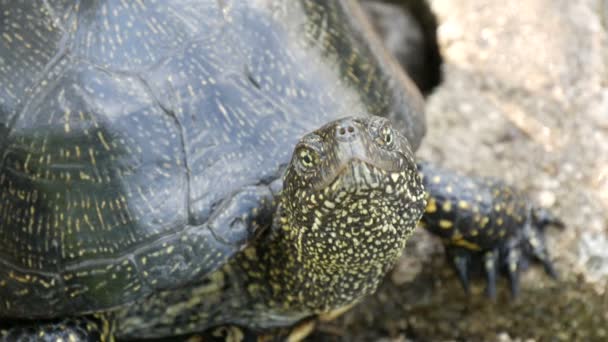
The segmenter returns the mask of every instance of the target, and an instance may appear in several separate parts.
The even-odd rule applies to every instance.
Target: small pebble
[[[556,196],[554,192],[546,190],[543,191],[542,190],[538,196],[538,199],[540,206],[548,208],[554,206],[554,205],[556,201]]]

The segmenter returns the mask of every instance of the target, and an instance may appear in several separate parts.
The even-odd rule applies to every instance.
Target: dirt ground
[[[483,297],[483,281],[476,282],[471,298],[465,298],[453,273],[446,265],[439,242],[420,230],[408,247],[401,261],[375,297],[367,300],[337,322],[321,325],[315,338],[353,340],[404,341],[448,340],[471,341],[608,341],[608,148],[608,0],[539,0],[517,1],[478,0],[435,0],[430,2],[439,22],[438,37],[444,64],[444,81],[428,100],[428,132],[418,156],[469,174],[498,177],[527,191],[537,202],[553,211],[565,221],[567,227],[564,231],[548,230],[548,242],[560,274],[559,281],[550,280],[539,267],[533,267],[522,278],[522,295],[515,301],[511,300],[504,280],[500,285],[498,299],[494,304]]]

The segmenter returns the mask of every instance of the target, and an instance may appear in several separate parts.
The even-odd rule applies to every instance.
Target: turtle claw
[[[519,277],[519,269],[518,271],[517,269],[513,272],[508,273],[510,291],[513,298],[517,298],[518,297],[520,292]]]
[[[544,208],[534,207],[532,210],[532,214],[535,224],[539,229],[543,230],[547,226],[553,226],[560,229],[565,229],[565,224],[563,221],[548,210]]]
[[[487,297],[493,300],[496,298],[496,289],[497,275],[498,255],[497,251],[488,251],[483,254],[483,264],[486,275],[487,282],[486,289],[486,293]]]
[[[559,274],[555,268],[552,262],[548,260],[541,260],[541,262],[547,275],[549,275],[551,278],[556,280],[559,279]]]
[[[458,276],[464,291],[468,295],[470,292],[468,274],[468,261],[466,257],[462,256],[459,256],[454,259],[454,264],[456,268]]]
[[[469,271],[471,260],[470,252],[454,248],[448,250],[448,254],[456,271],[458,277],[463,289],[467,295],[470,293],[469,280]]]
[[[506,262],[506,270],[507,276],[509,280],[509,285],[511,293],[513,298],[517,298],[519,294],[520,290],[519,281],[520,263],[521,259],[519,252],[515,247],[507,251]]]
[[[545,273],[554,279],[558,279],[558,273],[554,266],[554,265],[549,256],[544,243],[544,238],[540,246],[536,246],[530,245],[529,247],[530,255],[536,260],[541,263],[544,269]]]
[[[563,222],[547,210],[542,208],[532,208],[532,220],[525,225],[523,231],[523,244],[522,249],[524,253],[541,263],[544,269],[545,273],[554,279],[558,279],[558,274],[551,260],[546,244],[544,232],[544,228],[549,225],[561,228],[565,227],[564,226]]]
[[[535,256],[538,261],[542,264],[544,269],[548,276],[552,278],[553,279],[559,279],[559,275],[557,271],[553,265],[553,262],[547,258],[540,258],[537,256]]]

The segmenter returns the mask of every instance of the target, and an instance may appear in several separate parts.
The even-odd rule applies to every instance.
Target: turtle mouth
[[[377,162],[372,162],[359,158],[352,158],[347,162],[342,164],[331,173],[326,176],[324,181],[321,182],[314,187],[315,191],[336,191],[340,190],[351,191],[368,191],[380,189],[390,189],[399,184],[403,184],[408,175],[409,168],[403,165],[404,161],[400,159],[399,163],[388,165],[378,166]]]

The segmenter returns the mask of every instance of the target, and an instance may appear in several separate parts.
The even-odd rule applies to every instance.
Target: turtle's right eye
[[[374,118],[370,126],[370,131],[376,143],[383,148],[388,150],[392,150],[394,146],[395,138],[395,133],[392,128],[390,121],[386,119],[382,118]]]

